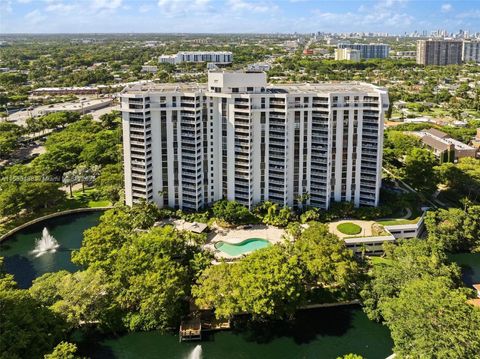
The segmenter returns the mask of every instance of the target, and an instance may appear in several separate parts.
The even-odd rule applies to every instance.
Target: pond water
[[[7,272],[12,273],[20,288],[26,288],[31,287],[32,280],[48,272],[54,272],[64,269],[70,271],[77,271],[79,268],[71,262],[71,252],[76,249],[80,248],[83,238],[83,231],[99,223],[99,219],[103,212],[99,211],[97,212],[91,212],[67,215],[46,220],[31,226],[16,233],[0,244],[0,255],[4,257],[4,268]],[[32,253],[36,246],[36,241],[42,237],[42,232],[45,227],[58,243],[59,247],[54,251],[44,253],[39,256],[35,253]]]
[[[472,284],[476,283],[480,283],[480,253],[460,253],[456,254],[452,254],[448,255],[449,260],[457,263],[461,267],[462,271],[462,279],[467,286],[471,288]]]
[[[179,343],[178,336],[171,334],[162,334],[158,332],[132,333],[121,337],[101,340],[95,344],[85,343],[81,346],[83,354],[95,359],[105,358],[138,359],[170,358],[174,359],[193,358],[192,353],[197,345],[201,345],[203,359],[252,359],[256,358],[263,359],[273,358],[278,359],[308,358],[327,359],[350,353],[356,353],[370,359],[384,359],[390,355],[393,345],[388,328],[369,320],[359,306],[343,306],[300,311],[294,323],[278,322],[245,326],[232,331],[218,332],[199,342],[187,342]]]
[[[359,306],[342,306],[301,311],[293,323],[277,322],[265,324],[247,324],[232,331],[218,332],[209,336],[203,342],[179,343],[177,335],[157,332],[139,333],[132,333],[120,337],[79,341],[82,354],[95,358],[145,359],[154,358],[197,358],[200,352],[203,359],[228,358],[236,359],[265,358],[334,358],[349,353],[356,353],[370,359],[385,358],[390,355],[393,344],[388,330],[385,326],[369,321]],[[80,247],[83,239],[83,231],[98,224],[102,212],[89,212],[91,213],[68,215],[48,220],[30,227],[19,232],[0,245],[0,254],[5,257],[5,269],[13,274],[20,287],[28,289],[33,279],[47,272],[56,271],[63,269],[74,271],[79,269],[70,260],[71,251]],[[480,282],[480,254],[464,254],[449,255],[450,260],[457,262],[462,268],[463,278],[467,286]],[[60,246],[54,251],[43,253],[40,257],[32,252],[45,226]]]

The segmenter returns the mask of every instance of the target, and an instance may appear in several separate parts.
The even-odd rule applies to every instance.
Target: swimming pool
[[[238,256],[263,248],[270,246],[271,244],[269,241],[261,238],[250,238],[241,242],[233,244],[222,241],[215,243],[215,248],[224,253],[231,256]]]

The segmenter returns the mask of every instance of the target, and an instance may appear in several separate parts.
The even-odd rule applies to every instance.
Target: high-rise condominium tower
[[[476,40],[478,41],[472,40],[474,41],[463,41],[463,51],[462,60],[465,62],[473,62],[480,63],[480,41]]]
[[[121,101],[122,105],[125,173],[125,191],[127,205],[144,198],[161,206],[196,210],[223,198],[237,201],[249,207],[259,202],[268,200],[284,205],[295,206],[300,195],[308,194],[306,204],[327,209],[332,201],[350,201],[357,205],[377,206],[379,199],[381,176],[384,110],[388,108],[387,91],[368,84],[354,83],[267,85],[265,73],[209,72],[208,85],[190,84],[152,84],[136,85],[124,90]]]
[[[454,40],[417,40],[417,64],[428,65],[441,65],[439,66],[454,64],[462,64],[462,41]]]

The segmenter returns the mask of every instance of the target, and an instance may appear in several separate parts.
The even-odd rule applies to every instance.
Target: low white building
[[[156,73],[158,71],[158,67],[157,66],[147,65],[143,65],[141,69],[141,72]]]
[[[161,63],[179,64],[185,62],[190,63],[197,63],[206,62],[218,64],[231,64],[233,60],[233,56],[232,52],[224,52],[214,51],[206,52],[195,51],[191,52],[179,52],[173,55],[162,55],[157,59]]]

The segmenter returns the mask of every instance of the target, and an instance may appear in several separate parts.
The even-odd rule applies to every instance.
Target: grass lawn
[[[381,257],[375,256],[369,256],[368,259],[370,263],[372,266],[387,265],[392,263],[392,260]]]
[[[359,225],[350,222],[347,222],[337,225],[337,230],[344,234],[349,235],[355,235],[361,233],[362,229]]]
[[[411,216],[409,218],[405,219],[401,218],[395,219],[395,218],[383,220],[377,220],[376,222],[384,226],[394,225],[398,225],[413,224],[417,223],[422,215],[422,210],[417,207],[413,207],[415,208],[411,208],[412,212]],[[398,216],[395,212],[392,216]]]

